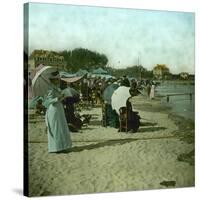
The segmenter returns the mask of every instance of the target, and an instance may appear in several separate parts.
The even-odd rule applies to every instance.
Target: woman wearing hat
[[[67,122],[65,116],[63,105],[61,101],[63,100],[63,95],[61,95],[61,90],[59,89],[60,79],[58,71],[51,73],[51,75],[49,79],[52,84],[52,86],[48,93],[48,94],[45,101],[45,106],[47,107],[46,116],[46,123],[48,130],[48,151],[50,152],[54,152],[58,153],[68,149],[71,148],[72,144],[69,130]]]

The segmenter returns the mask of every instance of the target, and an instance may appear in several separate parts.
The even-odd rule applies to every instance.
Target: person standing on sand
[[[52,75],[49,79],[52,84],[53,84],[55,89],[51,88],[48,92],[48,94],[45,100],[45,105],[47,109],[45,118],[46,124],[48,131],[48,152],[51,153],[58,153],[68,149],[71,148],[72,144],[70,133],[67,122],[65,116],[63,105],[62,103],[61,103],[63,99],[63,95],[61,95],[61,90],[59,89],[59,85],[60,81],[59,74],[58,72],[54,72],[50,75]]]
[[[130,87],[130,83],[126,75],[124,75],[122,80],[121,85],[122,86]]]
[[[151,87],[150,81],[149,83],[148,81],[146,88],[147,86],[147,93],[148,99],[150,97]]]
[[[154,99],[155,97],[155,84],[152,82],[150,93],[150,99]]]

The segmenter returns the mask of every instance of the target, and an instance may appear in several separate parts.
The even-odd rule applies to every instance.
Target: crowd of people
[[[113,127],[117,129],[121,132],[137,132],[140,125],[140,117],[138,113],[133,111],[132,106],[128,99],[125,107],[120,108],[119,115],[112,107],[112,105],[104,100],[103,95],[104,90],[110,85],[114,84],[120,86],[130,87],[130,93],[131,97],[140,94],[140,91],[145,89],[149,98],[153,100],[154,96],[155,85],[152,81],[144,80],[138,81],[134,79],[128,79],[126,75],[117,79],[116,78],[108,79],[97,77],[93,78],[89,77],[83,77],[80,81],[72,83],[68,83],[60,79],[58,71],[49,78],[50,82],[58,88],[57,90],[53,89],[53,88],[48,91],[48,95],[44,98],[43,102],[40,98],[36,104],[36,113],[39,114],[45,115],[46,123],[48,130],[48,146],[49,152],[62,152],[63,150],[70,149],[72,145],[70,134],[70,132],[78,132],[82,127],[85,123],[89,123],[91,116],[89,115],[80,115],[79,110],[85,106],[89,107],[100,106],[102,109],[102,126],[106,127],[108,126]],[[67,97],[62,94],[62,90],[66,88],[73,88],[80,94],[68,97]]]
[[[111,78],[109,79],[97,77],[93,78],[85,78],[80,82],[72,84],[68,84],[69,85],[76,89],[80,92],[81,97],[84,101],[88,101],[91,105],[96,105],[101,104],[103,100],[102,97],[103,92],[107,86],[114,83],[120,85],[118,86],[123,86],[130,87],[130,92],[132,96],[136,96],[136,95],[140,94],[140,90],[147,90],[147,96],[151,99],[153,99],[155,95],[155,85],[154,81],[146,80],[141,80],[139,81],[133,78],[134,79],[128,79],[126,75],[125,75],[120,78]],[[67,84],[63,83],[63,89]]]

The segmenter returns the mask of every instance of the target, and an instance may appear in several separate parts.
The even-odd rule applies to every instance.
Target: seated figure
[[[104,103],[103,106],[102,110],[103,116],[103,126],[106,126],[104,127],[109,126],[115,128],[119,128],[119,119],[118,115],[115,110],[113,110],[111,105],[106,103]]]
[[[80,130],[82,126],[82,122],[80,118],[75,115],[74,103],[79,102],[79,98],[77,97],[78,98],[72,97],[74,98],[66,98],[63,100],[64,108],[66,119],[67,120],[70,131],[74,132],[78,132],[78,130]]]
[[[132,111],[132,107],[131,103],[127,100],[127,102],[126,107],[121,107],[119,111],[120,111],[120,115],[119,117],[120,123],[120,127],[119,131],[122,132],[133,132],[131,133],[137,132],[138,128],[139,130],[140,122],[140,117],[137,112]]]

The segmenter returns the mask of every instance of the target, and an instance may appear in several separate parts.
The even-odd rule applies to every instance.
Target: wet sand
[[[95,108],[88,110],[83,110],[82,113],[87,113],[92,115],[91,123],[86,127],[77,133],[71,133],[73,144],[72,152],[59,154],[49,154],[47,147],[47,137],[44,117],[31,117],[29,125],[29,180],[30,196],[57,195],[108,192],[114,192],[165,188],[172,187],[189,187],[194,186],[194,154],[190,153],[194,151],[194,125],[191,121],[185,120],[177,116],[170,115],[170,109],[163,107],[160,103],[159,99],[149,100],[142,96],[132,98],[133,108],[139,112],[142,124],[137,133],[119,133],[117,129],[108,127],[106,128],[101,126],[101,108]],[[172,180],[175,185],[171,184]]]

